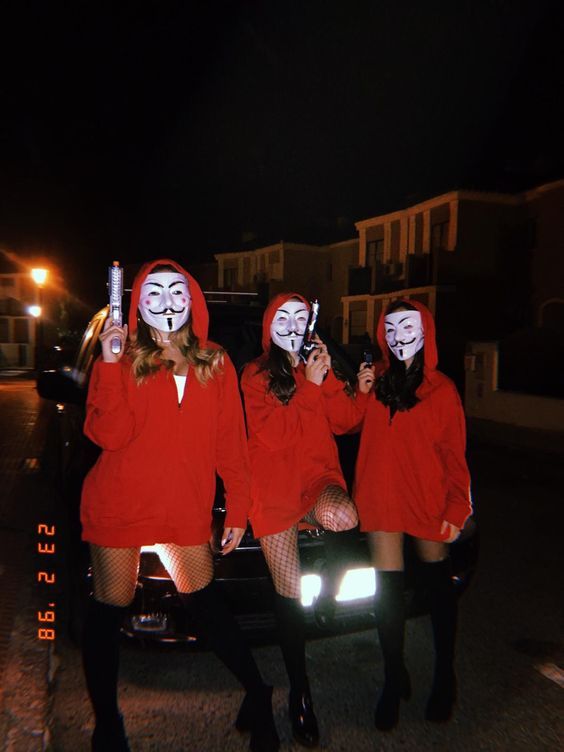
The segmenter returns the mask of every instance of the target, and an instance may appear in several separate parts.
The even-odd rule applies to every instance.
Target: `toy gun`
[[[111,323],[121,327],[122,325],[122,307],[123,285],[123,268],[119,266],[119,261],[114,261],[108,270],[109,312]],[[115,354],[119,353],[121,349],[121,343],[119,337],[114,337],[111,341],[111,351]]]
[[[313,339],[316,333],[316,328],[319,312],[319,303],[317,299],[311,301],[309,314],[302,345],[299,352],[299,357],[305,362],[312,351],[317,348],[317,346]]]

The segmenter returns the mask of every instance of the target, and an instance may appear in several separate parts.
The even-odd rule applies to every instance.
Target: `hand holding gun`
[[[319,312],[319,303],[317,299],[314,299],[311,303],[302,345],[299,352],[299,356],[306,364],[309,356],[318,346],[316,339],[316,328]]]
[[[102,348],[102,355],[105,362],[118,362],[123,352],[124,346],[127,335],[127,326],[123,326],[122,302],[123,290],[123,270],[118,261],[114,261],[108,272],[109,314],[104,326],[104,330],[100,337]]]
[[[321,340],[317,334],[316,329],[320,308],[318,300],[314,299],[311,303],[302,345],[299,352],[299,357],[304,361],[306,366],[305,371],[306,379],[320,386],[326,377],[331,367],[331,359],[326,346]]]
[[[367,395],[373,387],[375,379],[375,368],[373,362],[373,355],[371,351],[365,351],[363,355],[363,361],[361,364],[360,369],[357,375],[358,383],[358,391]]]

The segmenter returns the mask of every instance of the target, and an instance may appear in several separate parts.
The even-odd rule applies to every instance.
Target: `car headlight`
[[[145,545],[141,547],[141,553],[154,553],[158,555],[159,555],[158,547],[155,545]]]
[[[376,591],[376,584],[375,569],[371,567],[348,570],[345,574],[336,597],[336,602],[345,602],[372,597]]]
[[[302,606],[307,607],[311,606],[320,593],[321,589],[322,581],[320,576],[315,574],[310,574],[301,576],[301,600]]]

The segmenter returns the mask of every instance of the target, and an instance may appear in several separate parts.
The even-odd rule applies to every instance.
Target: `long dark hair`
[[[282,404],[287,405],[296,390],[296,386],[291,358],[288,353],[273,342],[271,342],[269,352],[261,357],[258,362],[258,372],[266,372],[269,378],[268,391],[278,398]],[[332,360],[332,370],[335,377],[344,383],[344,390],[349,397],[354,397],[354,391],[346,377],[339,368],[339,363]]]
[[[260,358],[258,372],[266,372],[269,378],[268,391],[280,400],[284,406],[288,404],[296,389],[296,385],[293,373],[292,362],[288,353],[273,342],[271,342],[268,353]]]
[[[375,389],[376,397],[381,403],[390,408],[391,417],[398,411],[406,411],[411,409],[420,401],[415,392],[422,382],[424,369],[424,346],[415,355],[411,366],[407,369],[404,362],[399,360],[388,348],[389,367],[377,381]],[[411,310],[417,310],[414,306],[404,301],[397,301],[390,305],[386,311],[386,315],[402,309]]]

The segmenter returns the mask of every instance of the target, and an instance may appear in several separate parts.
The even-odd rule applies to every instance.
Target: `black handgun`
[[[319,346],[313,340],[316,334],[316,328],[319,312],[319,303],[317,299],[314,299],[310,305],[310,309],[305,331],[302,345],[299,352],[299,357],[305,362],[307,362],[308,357],[312,351]]]

